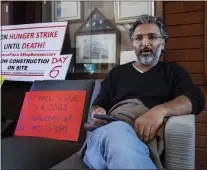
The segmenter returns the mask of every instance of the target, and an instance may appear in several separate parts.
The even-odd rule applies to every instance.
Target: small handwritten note
[[[19,136],[32,136],[50,138],[61,140],[78,141],[83,112],[86,94],[86,91],[37,91],[35,92],[28,92],[26,93],[24,101],[20,115],[16,128],[14,135]]]

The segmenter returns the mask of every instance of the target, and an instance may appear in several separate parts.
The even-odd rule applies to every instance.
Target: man
[[[98,120],[93,117],[94,114],[101,114],[105,115],[110,109],[113,106],[119,102],[127,99],[136,98],[142,101],[144,105],[150,109],[135,120],[134,128],[122,121],[113,122],[94,130],[87,141],[87,149],[84,156],[84,161],[91,169],[117,169],[121,168],[128,169],[157,169],[150,158],[148,148],[146,144],[153,139],[158,129],[163,123],[163,119],[172,116],[190,114],[199,114],[204,108],[204,98],[200,90],[193,83],[188,73],[180,66],[175,63],[165,62],[158,61],[165,46],[168,36],[165,26],[160,18],[158,17],[146,15],[140,15],[130,30],[130,37],[133,49],[137,57],[137,61],[118,66],[112,69],[106,78],[102,83],[100,92],[93,104],[91,111],[90,109],[93,124],[100,124],[104,120]]]

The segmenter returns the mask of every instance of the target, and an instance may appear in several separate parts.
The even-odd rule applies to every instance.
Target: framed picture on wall
[[[75,39],[75,45],[76,49],[75,56],[75,61],[74,72],[78,74],[88,74],[93,75],[91,74],[103,75],[107,74],[111,69],[119,63],[121,35],[115,24],[108,19],[95,7],[93,11],[92,11],[84,22],[75,33],[74,37]]]
[[[116,33],[106,33],[102,34],[82,35],[77,35],[76,38],[76,63],[116,63],[116,52],[117,54],[116,47]]]
[[[54,1],[51,3],[52,7],[52,11],[51,9],[52,15],[52,21],[65,21],[74,22],[78,22],[83,20],[83,2],[79,1]]]
[[[118,2],[114,2],[114,6],[115,20],[116,24],[122,24],[131,23],[135,21],[139,15],[146,14],[154,15],[154,1],[135,1],[131,2],[125,1],[116,1]]]

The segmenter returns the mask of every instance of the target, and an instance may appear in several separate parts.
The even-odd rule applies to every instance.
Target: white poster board
[[[51,9],[52,15],[52,21],[67,21],[65,20],[72,21],[76,21],[80,20],[82,16],[81,15],[83,11],[82,12],[81,5],[82,1],[55,1],[50,3],[52,3],[52,11]]]
[[[135,22],[138,16],[144,14],[154,15],[154,1],[117,1],[115,2],[114,3],[114,7],[115,19],[115,23],[120,24],[124,24],[131,23]]]
[[[67,24],[67,22],[55,22],[53,23],[48,23],[28,24],[20,25],[2,26],[1,29],[1,37],[0,35],[1,44],[0,48],[1,52],[1,65],[0,67],[1,73],[5,78],[5,80],[24,81],[44,80],[49,79],[65,79],[67,71],[72,55],[65,55],[61,56],[60,54],[62,47],[65,35]]]

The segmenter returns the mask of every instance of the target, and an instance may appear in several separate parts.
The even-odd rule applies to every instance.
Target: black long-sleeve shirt
[[[146,107],[151,108],[157,105],[170,101],[179,96],[183,95],[189,98],[192,104],[192,113],[197,114],[201,112],[204,108],[204,97],[202,93],[198,87],[193,83],[190,76],[186,70],[179,65],[175,63],[171,62],[163,62],[159,61],[158,64],[146,72],[142,73],[137,70],[133,67],[132,62],[114,67],[109,73],[106,78],[101,84],[101,89],[98,95],[93,104],[94,105],[102,107],[108,112],[111,107],[117,103],[123,100],[133,98],[137,98],[143,102]]]

